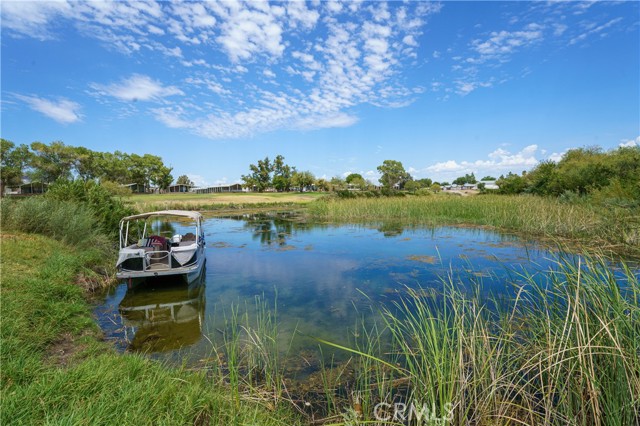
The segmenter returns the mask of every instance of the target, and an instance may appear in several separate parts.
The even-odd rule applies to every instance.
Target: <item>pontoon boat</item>
[[[206,260],[204,255],[205,243],[201,214],[197,212],[176,210],[165,210],[124,217],[120,223],[120,249],[117,264],[117,279],[131,279],[175,275],[184,275],[188,282],[198,277]],[[181,231],[175,232],[174,223]]]

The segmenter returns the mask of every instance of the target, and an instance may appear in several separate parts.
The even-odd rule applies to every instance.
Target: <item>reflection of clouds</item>
[[[365,317],[368,322],[379,316],[371,311],[383,304],[393,309],[391,302],[406,293],[406,288],[422,288],[426,294],[443,289],[443,279],[450,273],[463,290],[504,294],[514,276],[506,271],[529,269],[532,261],[544,265],[550,253],[534,244],[530,245],[512,235],[502,234],[477,228],[447,227],[428,229],[408,226],[396,236],[385,236],[385,232],[394,227],[383,224],[331,226],[285,221],[271,217],[244,216],[233,219],[210,219],[205,223],[210,247],[206,253],[207,259],[206,294],[207,302],[202,331],[207,337],[180,353],[179,357],[206,357],[212,350],[210,340],[219,347],[233,306],[238,309],[243,326],[247,317],[252,328],[260,313],[256,308],[255,297],[262,298],[272,314],[277,310],[278,344],[284,352],[292,345],[299,350],[317,346],[317,341],[299,335],[291,342],[294,330],[342,344],[350,344],[359,320]],[[269,235],[265,239],[256,229]],[[286,240],[280,246],[280,236]]]
[[[216,272],[214,280],[218,283],[208,291],[215,292],[220,288],[220,284],[225,283],[227,288],[231,289],[231,297],[251,297],[255,295],[270,294],[277,288],[278,302],[287,306],[287,310],[300,306],[317,310],[324,316],[339,316],[350,308],[351,300],[362,295],[356,289],[363,284],[353,272],[359,267],[359,262],[353,259],[326,254],[297,250],[273,253],[254,251],[243,252],[240,264],[238,252],[231,250],[218,250],[216,255],[207,259],[212,271],[221,271],[226,269],[225,273]],[[227,266],[237,264],[238,270],[228,270]],[[311,313],[307,312],[298,320],[304,320]]]

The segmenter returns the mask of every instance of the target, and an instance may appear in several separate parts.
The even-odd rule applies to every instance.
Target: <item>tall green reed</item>
[[[363,371],[376,371],[372,364],[378,364],[376,384],[383,380],[386,394],[371,394],[371,376],[360,378],[357,391],[363,407],[363,421],[377,422],[371,407],[380,402],[399,401],[419,407],[427,406],[438,419],[446,419],[454,424],[553,424],[601,425],[634,424],[640,417],[640,288],[637,269],[623,263],[619,268],[601,257],[572,257],[560,255],[554,269],[533,275],[520,274],[513,298],[499,298],[461,290],[464,286],[452,272],[443,278],[439,292],[407,288],[406,295],[391,306],[381,307],[385,327],[363,329],[362,335],[369,343],[355,345],[348,350],[358,359]],[[382,351],[378,342],[383,333],[390,333],[393,348],[390,353]],[[384,376],[384,369],[393,372],[394,376]],[[347,349],[331,343],[333,347]]]
[[[446,224],[457,224],[490,226],[512,231],[555,239],[561,238],[579,241],[588,246],[640,252],[638,237],[640,233],[640,213],[637,209],[607,208],[586,203],[570,204],[557,199],[531,196],[509,196],[489,195],[462,197],[446,195],[427,197],[376,198],[336,199],[328,198],[314,201],[308,205],[307,211],[310,216],[322,220],[345,221],[394,221],[409,225],[423,225],[434,226]]]

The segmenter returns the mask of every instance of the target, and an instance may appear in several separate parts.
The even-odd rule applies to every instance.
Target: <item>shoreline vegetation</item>
[[[395,223],[402,226],[475,226],[487,227],[558,245],[571,246],[583,250],[591,250],[640,257],[640,207],[606,206],[592,203],[587,200],[527,195],[511,195],[481,194],[463,197],[455,194],[443,193],[438,194],[426,193],[395,196],[358,196],[342,197],[326,193],[305,193],[301,194],[281,193],[258,193],[254,194],[221,194],[186,195],[182,194],[138,195],[123,198],[125,202],[140,211],[172,209],[196,210],[213,215],[277,211],[297,211],[304,217],[325,222],[346,223],[371,223],[378,222]]]
[[[532,276],[517,276],[518,293],[514,300],[486,299],[460,292],[456,275],[442,277],[442,291],[432,292],[408,290],[393,307],[380,307],[382,322],[364,325],[348,348],[320,341],[320,352],[345,351],[352,356],[347,365],[322,362],[320,386],[309,390],[309,394],[290,393],[283,376],[287,360],[276,348],[277,308],[260,301],[255,324],[232,307],[223,340],[212,344],[212,356],[205,369],[195,371],[177,368],[134,354],[119,354],[102,340],[87,300],[93,290],[110,285],[112,256],[112,224],[132,208],[124,199],[107,194],[96,184],[76,181],[55,187],[46,196],[0,202],[2,225],[2,311],[0,359],[2,363],[2,401],[0,419],[3,424],[83,423],[124,424],[389,424],[407,423],[408,410],[400,419],[393,410],[396,403],[419,403],[417,415],[458,424],[566,424],[629,424],[640,417],[640,294],[637,269],[587,254],[609,249],[633,253],[639,242],[637,208],[613,208],[543,197],[484,195],[466,197],[438,194],[415,196],[340,199],[324,197],[295,204],[314,220],[342,222],[395,221],[409,226],[462,225],[489,226],[538,238],[556,236],[585,245],[581,260],[560,253],[557,268]],[[290,200],[271,205],[253,204],[251,208],[291,208]],[[222,205],[218,211],[247,211],[248,202],[241,205]],[[430,424],[419,417],[408,424]]]
[[[0,420],[1,424],[195,424],[246,424],[287,425],[300,423],[287,406],[268,407],[265,402],[243,394],[234,399],[223,385],[214,383],[205,373],[167,366],[138,354],[118,354],[110,344],[101,340],[100,331],[92,316],[87,292],[82,284],[89,279],[101,279],[93,269],[104,262],[102,251],[73,247],[45,236],[3,231],[1,236],[2,262],[2,344],[0,358],[2,362],[2,403]]]
[[[640,208],[620,208],[600,206],[588,203],[568,202],[555,198],[520,195],[507,196],[490,194],[464,197],[447,194],[437,195],[376,198],[324,198],[309,204],[305,213],[317,220],[343,222],[359,222],[388,221],[411,226],[442,226],[453,225],[486,226],[532,238],[577,246],[587,250],[594,249],[629,254],[636,257],[640,255]]]
[[[222,342],[212,343],[212,355],[203,369],[195,371],[166,365],[137,354],[119,354],[102,339],[91,314],[86,281],[104,278],[94,269],[103,253],[73,247],[42,235],[2,232],[2,396],[2,424],[80,423],[125,424],[241,424],[288,425],[313,423],[314,415],[331,424],[389,424],[395,403],[426,402],[428,415],[451,420],[451,424],[484,423],[509,424],[514,418],[523,424],[631,424],[640,414],[640,286],[637,273],[623,263],[616,268],[602,258],[559,258],[557,266],[542,279],[532,276],[518,276],[519,290],[515,299],[505,300],[461,292],[454,273],[442,278],[442,291],[410,289],[391,307],[380,307],[382,321],[360,325],[348,348],[320,340],[326,354],[338,349],[352,354],[346,365],[321,362],[321,384],[308,395],[289,394],[283,375],[287,361],[275,344],[277,333],[277,307],[256,298],[258,317],[251,320],[232,306]],[[418,415],[425,415],[424,406],[418,406]]]

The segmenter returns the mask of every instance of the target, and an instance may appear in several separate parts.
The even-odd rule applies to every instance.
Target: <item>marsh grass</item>
[[[347,349],[360,360],[361,373],[370,376],[360,380],[358,390],[363,406],[371,407],[380,402],[415,403],[419,408],[425,404],[437,418],[449,418],[453,424],[528,424],[620,425],[636,423],[640,417],[640,290],[637,271],[624,264],[618,269],[600,257],[584,258],[560,256],[554,269],[543,274],[519,276],[516,295],[510,300],[482,297],[479,292],[469,295],[458,289],[465,288],[453,274],[443,278],[440,294],[409,289],[404,297],[390,306],[381,308],[385,327],[371,330],[365,340],[375,343]],[[390,333],[394,350],[384,353],[376,342],[383,332]],[[372,381],[386,383],[385,393],[377,394],[369,392]],[[364,410],[361,420],[376,423],[373,410]],[[393,372],[395,376],[384,376],[384,367]],[[344,401],[342,410],[349,410],[350,404]],[[379,364],[374,369],[371,360]]]
[[[227,384],[238,409],[244,397],[258,398],[272,409],[276,407],[290,406],[285,382],[286,362],[296,332],[294,331],[287,347],[279,347],[277,312],[277,296],[272,305],[267,302],[264,296],[256,296],[252,307],[246,302],[242,308],[240,303],[232,304],[223,312],[224,328],[220,331],[222,335],[220,339],[210,340],[212,357],[216,365],[209,369],[214,382]]]
[[[307,212],[313,218],[328,221],[360,222],[364,221],[397,222],[407,225],[437,226],[442,225],[471,225],[488,226],[528,235],[558,240],[571,240],[593,248],[631,251],[636,254],[640,253],[640,210],[628,208],[607,208],[586,203],[566,203],[558,199],[530,196],[512,196],[490,195],[463,197],[448,195],[426,197],[411,196],[395,198],[320,199],[308,205]]]
[[[88,206],[80,203],[50,199],[45,197],[30,197],[22,200],[2,199],[0,203],[2,228],[30,233],[34,233],[48,236],[68,244],[84,248],[93,247],[108,247],[108,242],[100,229],[100,225],[92,211]]]

